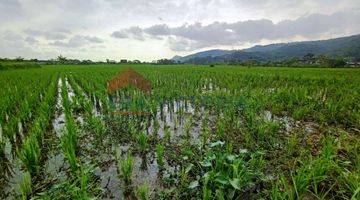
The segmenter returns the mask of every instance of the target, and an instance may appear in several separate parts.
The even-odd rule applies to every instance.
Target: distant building
[[[345,63],[347,64],[346,65],[350,67],[360,67],[360,62],[349,61]]]
[[[105,59],[107,60],[105,61],[109,64],[115,64],[118,63],[114,60]]]

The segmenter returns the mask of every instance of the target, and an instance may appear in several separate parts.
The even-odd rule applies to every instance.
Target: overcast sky
[[[281,42],[324,39],[352,35],[360,33],[360,0],[0,0],[0,57],[14,57],[21,56],[27,58],[54,58],[60,54],[70,58],[103,60],[107,58],[116,60],[125,59],[150,61],[161,58],[170,58],[175,55],[185,55],[196,52],[215,48],[228,49],[242,49],[258,44],[267,44]]]

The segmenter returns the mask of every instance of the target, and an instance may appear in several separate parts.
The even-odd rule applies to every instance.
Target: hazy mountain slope
[[[182,62],[203,63],[237,61],[255,60],[260,61],[273,61],[290,59],[294,57],[300,58],[309,53],[316,55],[327,55],[333,57],[339,56],[360,59],[360,35],[356,35],[352,36],[325,40],[300,42],[284,43],[265,45],[258,45],[247,49],[234,51],[226,50],[213,50],[201,52],[183,57],[177,58],[177,60]]]
[[[186,62],[188,60],[190,60],[196,58],[213,57],[221,56],[235,52],[232,50],[227,50],[213,49],[215,50],[211,50],[200,52],[186,56],[183,57],[179,56],[175,56],[171,59],[175,61]]]

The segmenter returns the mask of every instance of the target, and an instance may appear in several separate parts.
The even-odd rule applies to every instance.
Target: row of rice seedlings
[[[33,123],[29,130],[28,135],[22,145],[18,151],[18,156],[26,168],[26,172],[23,178],[22,183],[20,183],[22,195],[24,197],[28,197],[32,195],[33,187],[37,182],[41,181],[40,170],[42,163],[42,159],[46,157],[46,152],[43,151],[44,137],[46,131],[51,121],[54,108],[55,99],[56,87],[55,79],[53,78],[45,95],[43,100],[37,110],[36,118]]]
[[[70,101],[68,93],[68,86],[63,83],[61,93],[63,101],[63,105],[66,118],[66,133],[62,136],[61,141],[61,146],[63,153],[67,159],[71,170],[71,174],[70,185],[66,186],[67,187],[74,188],[70,192],[66,194],[68,199],[71,195],[71,198],[80,199],[91,199],[92,197],[89,191],[93,191],[97,190],[97,186],[93,185],[90,177],[91,175],[91,167],[86,163],[82,163],[79,157],[79,149],[80,147],[78,143],[79,141],[78,137],[79,131],[78,127],[74,119],[73,114],[73,106],[76,102],[76,94],[72,102]]]
[[[66,122],[66,134],[63,135],[61,139],[61,145],[63,152],[67,159],[70,165],[71,170],[74,176],[75,176],[78,168],[77,158],[76,157],[78,150],[78,134],[76,124],[72,116],[72,111],[71,104],[68,93],[68,89],[66,84],[62,84],[62,86],[61,95],[63,100],[63,104]],[[63,81],[64,83],[64,78]]]
[[[27,99],[32,93],[33,89],[39,89],[32,86],[38,84],[40,79],[40,85],[42,85],[43,79],[48,80],[48,73],[45,74],[29,72],[28,71],[23,73],[19,77],[19,72],[10,71],[8,72],[2,72],[0,75],[0,85],[2,85],[0,92],[0,124],[4,125],[4,124],[8,122],[10,118],[18,108],[21,103],[23,99]]]
[[[97,116],[97,114],[92,103],[91,102],[88,95],[83,90],[74,79],[72,75],[69,79],[69,81],[76,94],[76,97],[80,103],[81,108],[85,109],[85,120],[87,124],[89,133],[88,134],[94,133],[99,138],[103,135],[106,130],[104,125],[101,119],[101,116]]]
[[[102,105],[101,109],[102,114],[108,114],[110,111],[110,106],[108,100],[108,96],[106,90],[107,89],[100,85],[102,83],[93,80],[93,81],[86,80],[90,77],[87,77],[87,78],[81,77],[78,73],[75,79],[77,81],[76,82],[84,91],[87,95],[89,97],[93,97],[95,98],[91,99],[96,106],[96,104],[100,104]],[[94,79],[95,79],[99,76],[95,76]]]
[[[37,117],[37,113],[36,111],[40,104],[43,100],[44,92],[45,94],[47,88],[53,80],[49,74],[47,78],[42,80],[38,83],[38,87],[34,87],[28,90],[28,94],[26,96],[19,105],[13,112],[9,117],[9,121],[5,124],[4,129],[4,135],[8,138],[12,145],[14,150],[15,150],[17,145],[21,144],[26,134],[29,130],[31,123],[30,123],[33,119]]]

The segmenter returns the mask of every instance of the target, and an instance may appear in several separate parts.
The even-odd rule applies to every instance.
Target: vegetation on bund
[[[211,199],[360,199],[360,69],[251,67],[184,65],[102,65],[52,65],[27,67],[20,65],[15,70],[0,70],[0,199]],[[151,94],[129,84],[109,93],[108,87],[111,80],[129,66],[151,83]]]

